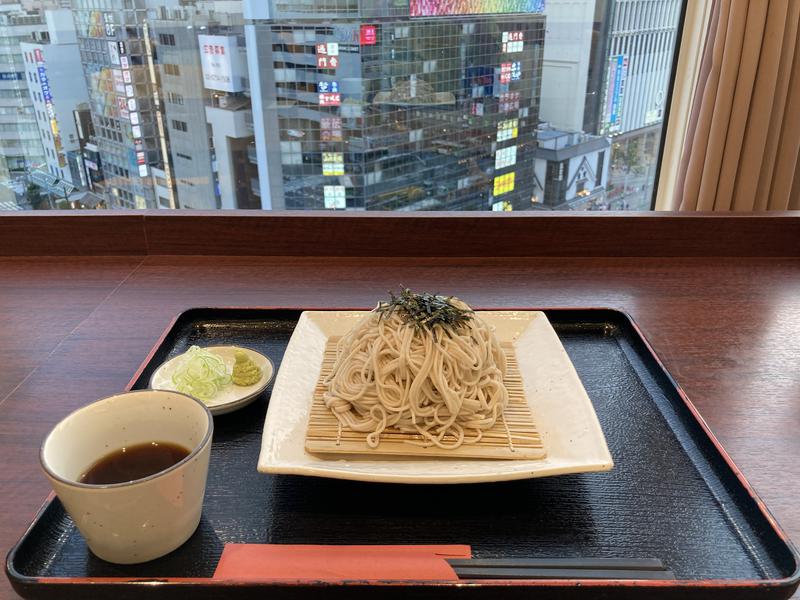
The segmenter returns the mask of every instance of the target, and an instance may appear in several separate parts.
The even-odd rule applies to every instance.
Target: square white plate
[[[512,342],[515,349],[527,397],[548,456],[540,460],[410,459],[398,457],[326,459],[305,452],[305,437],[314,388],[319,377],[325,345],[328,337],[344,335],[365,315],[366,311],[304,311],[301,316],[289,342],[273,388],[264,428],[258,470],[264,473],[305,475],[364,481],[405,483],[470,483],[522,479],[573,473],[611,470],[613,461],[593,407],[569,358],[544,313],[535,311],[479,311],[480,317],[493,326],[500,342]]]

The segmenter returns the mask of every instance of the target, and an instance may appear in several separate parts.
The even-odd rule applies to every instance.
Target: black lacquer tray
[[[593,402],[616,465],[611,472],[487,484],[451,485],[391,485],[294,476],[266,476],[256,472],[262,427],[271,389],[253,404],[237,412],[215,418],[215,434],[203,516],[195,536],[170,555],[143,565],[113,566],[92,556],[58,499],[49,498],[20,542],[9,553],[6,568],[14,588],[26,598],[60,598],[79,593],[97,598],[164,597],[187,594],[196,597],[396,597],[611,598],[789,598],[800,581],[795,550],[625,313],[605,309],[546,309],[548,315]],[[292,544],[469,544],[476,558],[557,557],[658,559],[676,575],[673,581],[560,579],[546,580],[480,580],[434,583],[356,581],[336,584],[310,581],[264,584],[211,580],[225,542]],[[155,367],[194,344],[236,344],[251,347],[269,356],[278,367],[301,310],[282,309],[191,309],[176,318],[130,383],[132,389],[145,388]]]

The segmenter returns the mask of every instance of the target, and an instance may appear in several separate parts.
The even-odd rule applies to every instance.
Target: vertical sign
[[[628,59],[627,55],[617,55],[610,57],[609,61],[606,90],[604,127],[605,133],[613,133],[621,131],[622,114],[621,113],[625,82],[627,77],[628,63]]]
[[[509,63],[502,63],[500,67],[500,83],[509,83],[511,80],[512,67],[512,63],[508,62]]]
[[[40,49],[35,49],[34,52],[37,63],[37,72],[41,89],[41,93],[49,121],[51,132],[59,166],[63,168],[66,166],[66,159],[63,152],[63,146],[57,121],[48,77],[43,54]]]

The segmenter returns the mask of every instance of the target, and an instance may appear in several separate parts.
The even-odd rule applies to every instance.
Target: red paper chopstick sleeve
[[[438,581],[459,579],[446,560],[450,558],[471,558],[471,547],[464,545],[328,546],[316,545],[230,544],[226,544],[214,575],[214,579],[249,581],[305,580],[319,582],[339,582],[348,580]]]

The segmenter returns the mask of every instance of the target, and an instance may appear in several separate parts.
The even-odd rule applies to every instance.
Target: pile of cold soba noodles
[[[338,342],[336,362],[325,382],[324,404],[337,416],[341,427],[365,433],[368,446],[376,449],[386,428],[419,435],[412,443],[449,449],[478,442],[485,431],[494,426],[508,404],[508,394],[503,382],[506,369],[506,358],[491,328],[459,299],[427,295],[449,304],[464,317],[454,321],[437,322],[436,318],[419,319],[419,311],[425,316],[425,309],[418,309],[416,315],[406,312],[401,304],[397,310],[385,310],[386,305],[379,305]]]

